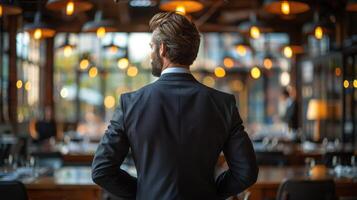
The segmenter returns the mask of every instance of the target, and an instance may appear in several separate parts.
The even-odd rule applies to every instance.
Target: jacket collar
[[[166,74],[162,74],[158,80],[159,81],[197,81],[192,74],[188,73],[164,73]]]

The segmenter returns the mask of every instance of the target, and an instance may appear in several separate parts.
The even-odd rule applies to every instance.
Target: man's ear
[[[166,54],[166,46],[162,43],[160,43],[160,47],[159,52],[161,57],[164,57]]]

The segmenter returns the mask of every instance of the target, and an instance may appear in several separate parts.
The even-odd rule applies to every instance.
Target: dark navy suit
[[[142,88],[137,91],[121,95],[120,105],[116,110],[108,128],[100,143],[95,155],[92,167],[92,177],[95,182],[114,195],[130,199],[149,200],[209,200],[224,199],[241,192],[256,182],[258,171],[254,151],[250,140],[242,125],[242,121],[237,110],[234,96],[213,89],[200,84],[191,74],[175,73],[168,73],[161,76],[157,81]],[[134,178],[119,168],[128,152],[130,147],[136,165],[138,178]],[[228,163],[229,169],[223,173],[215,180],[214,173],[217,160],[222,150]]]

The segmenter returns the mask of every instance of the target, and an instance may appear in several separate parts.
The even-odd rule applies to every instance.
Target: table
[[[101,191],[100,187],[96,185],[92,182],[91,175],[91,171],[90,167],[64,167],[54,172],[54,176],[49,176],[39,177],[33,180],[28,182],[24,182],[30,200],[41,200],[45,199],[58,200],[95,200],[100,199],[101,195]]]
[[[260,167],[258,179],[256,183],[247,190],[250,194],[249,200],[256,200],[275,199],[279,186],[285,179],[292,178],[302,178],[311,179],[307,175],[306,170],[302,167]],[[338,197],[345,196],[357,196],[357,180],[350,179],[346,178],[334,178],[336,187],[336,193]],[[322,178],[332,178],[327,176],[325,177],[319,177]]]

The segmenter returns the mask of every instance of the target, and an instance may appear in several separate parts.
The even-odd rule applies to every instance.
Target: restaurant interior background
[[[208,0],[192,1],[152,0],[0,0],[0,7],[0,148],[0,167],[17,168],[27,166],[40,168],[49,166],[55,169],[66,167],[89,167],[98,141],[104,132],[122,93],[133,91],[157,79],[151,75],[149,43],[151,39],[148,24],[151,17],[162,10],[176,11],[193,19],[201,33],[201,44],[197,59],[191,67],[191,71],[197,80],[206,85],[235,95],[240,113],[247,131],[253,142],[259,165],[274,167],[309,166],[324,164],[336,174],[336,166],[349,166],[353,169],[337,171],[341,175],[356,179],[357,175],[355,158],[357,138],[357,0]],[[34,198],[40,190],[29,182],[24,181],[30,195]],[[132,159],[126,161],[128,171],[135,174]],[[224,156],[219,161],[218,166],[224,166]],[[267,199],[270,195],[261,193],[261,197]],[[0,180],[7,175],[0,173]],[[252,199],[260,199],[252,193]],[[76,175],[73,181],[81,177]]]

